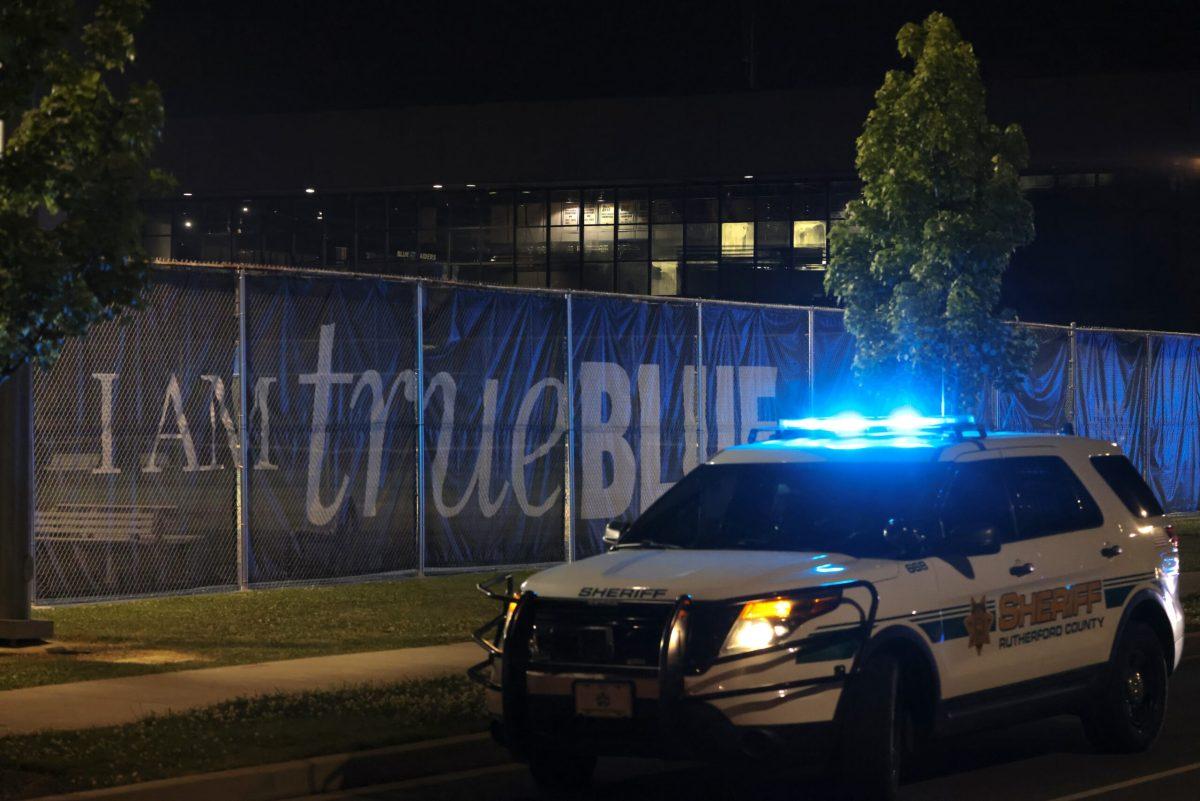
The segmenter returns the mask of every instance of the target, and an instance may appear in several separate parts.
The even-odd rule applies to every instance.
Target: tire
[[[835,780],[843,796],[854,801],[893,801],[898,793],[909,718],[906,708],[900,701],[900,667],[895,656],[884,654],[871,659],[847,686],[843,709],[836,775]]]
[[[1167,696],[1167,666],[1161,643],[1151,628],[1144,623],[1134,622],[1129,624],[1114,653],[1101,689],[1090,707],[1082,716],[1088,740],[1099,750],[1108,753],[1134,753],[1144,751],[1152,746],[1160,734],[1165,716]]]
[[[561,793],[581,790],[591,784],[597,761],[595,756],[566,751],[541,748],[530,752],[528,762],[530,772],[534,780],[542,790],[552,793]]]

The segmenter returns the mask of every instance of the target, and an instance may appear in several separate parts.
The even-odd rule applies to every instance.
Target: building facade
[[[170,121],[161,164],[179,177],[178,196],[147,204],[146,244],[152,256],[176,259],[278,264],[500,284],[806,304],[832,304],[822,290],[830,230],[859,189],[853,170],[853,143],[872,100],[869,89],[827,89],[688,97],[498,104]],[[1025,320],[1197,330],[1193,311],[1172,299],[1200,296],[1194,253],[1200,245],[1200,74],[1183,74],[1030,81],[989,87],[993,119],[1022,123],[1030,144],[1031,164],[1022,181],[1035,208],[1036,242],[1018,252],[1005,281],[1005,302]]]

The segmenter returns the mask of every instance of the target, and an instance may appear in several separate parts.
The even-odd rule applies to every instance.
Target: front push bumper
[[[477,586],[485,595],[502,603],[502,613],[475,632],[472,639],[487,652],[487,659],[469,669],[468,676],[498,697],[492,735],[520,760],[537,748],[580,750],[595,754],[690,758],[720,756],[774,757],[784,755],[793,763],[822,764],[830,754],[837,715],[818,722],[763,725],[739,725],[726,714],[732,700],[753,701],[755,706],[782,704],[807,695],[839,690],[855,675],[859,655],[873,630],[879,596],[871,582],[857,581],[842,583],[843,593],[855,587],[866,589],[867,604],[852,602],[861,620],[849,633],[854,643],[849,670],[843,661],[827,673],[787,681],[689,693],[685,677],[698,675],[696,665],[688,660],[689,630],[697,604],[687,595],[677,598],[662,630],[657,667],[642,674],[636,684],[653,683],[635,695],[633,717],[616,720],[580,717],[575,712],[572,695],[541,690],[556,681],[622,679],[629,677],[609,674],[602,666],[577,676],[566,670],[547,677],[543,665],[531,665],[531,646],[539,599],[534,592],[514,593],[510,575]],[[806,650],[807,639],[716,660],[722,666],[775,653],[782,657]],[[744,603],[747,599],[731,599],[727,605]]]

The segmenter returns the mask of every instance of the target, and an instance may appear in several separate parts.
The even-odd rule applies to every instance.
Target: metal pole
[[[416,284],[415,299],[416,383],[417,387],[415,405],[417,442],[416,499],[417,571],[419,576],[424,576],[426,568],[425,482],[425,463],[426,459],[424,422],[425,410],[425,388],[423,322],[424,296],[425,290],[423,282]]]
[[[1068,383],[1067,392],[1066,420],[1071,424],[1073,432],[1077,434],[1075,414],[1077,379],[1076,381],[1077,358],[1076,323],[1072,322],[1068,331],[1069,343]]]
[[[33,424],[32,369],[27,362],[0,384],[0,643],[10,644],[47,639],[53,635],[52,621],[31,620],[31,606],[34,572],[33,549]]]
[[[817,414],[815,406],[815,311],[811,306],[808,310],[807,331],[807,348],[809,404],[809,415]]]
[[[706,461],[707,451],[707,435],[705,415],[705,392],[703,330],[703,303],[697,301],[696,306],[697,323],[695,379],[696,383],[695,400],[696,406],[694,419],[696,428],[697,465],[702,464]]]
[[[575,550],[575,530],[574,521],[576,501],[575,470],[575,428],[573,342],[573,306],[571,293],[565,293],[566,307],[566,379],[565,386],[567,411],[566,452],[566,482],[565,486],[566,500],[564,507],[564,539],[565,561],[570,562],[574,560]]]
[[[246,286],[246,275],[244,270],[238,270],[238,314],[239,336],[238,359],[239,383],[239,461],[237,475],[237,575],[239,590],[248,589],[251,571],[249,564],[251,558],[249,501],[250,497],[249,470],[249,420],[251,413],[248,401],[249,393],[248,357]]]
[[[1141,472],[1144,479],[1149,483],[1150,481],[1152,450],[1150,419],[1150,404],[1152,372],[1154,366],[1153,351],[1154,339],[1148,333],[1145,337],[1145,350],[1142,385],[1141,422],[1141,453],[1142,459]]]

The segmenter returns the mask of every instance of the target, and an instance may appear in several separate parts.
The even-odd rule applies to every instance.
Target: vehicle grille
[[[657,669],[662,634],[673,612],[671,604],[634,604],[600,605],[539,599],[535,613],[531,649],[531,666],[594,666]]]

